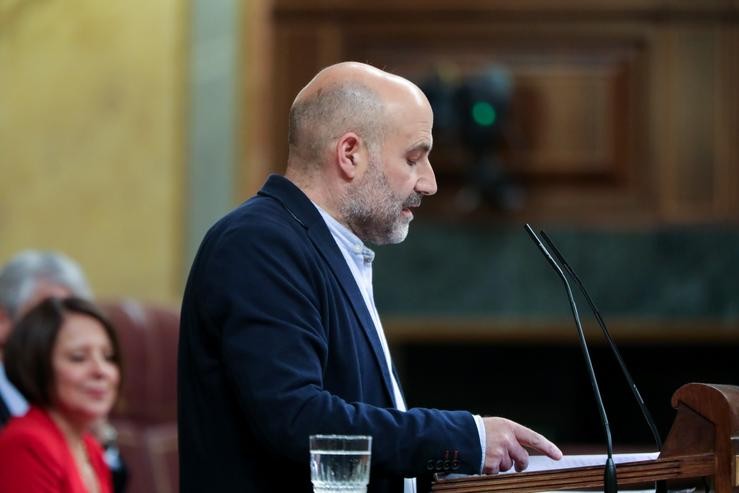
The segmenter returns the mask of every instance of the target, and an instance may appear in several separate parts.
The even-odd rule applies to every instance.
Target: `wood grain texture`
[[[439,69],[457,80],[496,64],[511,72],[515,89],[506,131],[509,138],[501,150],[502,170],[522,189],[521,207],[503,211],[484,205],[472,209],[459,206],[463,192],[471,187],[467,180],[469,153],[459,142],[438,137],[432,159],[440,185],[438,195],[424,207],[439,219],[517,221],[524,219],[590,224],[638,225],[739,222],[739,140],[737,136],[737,35],[739,12],[735,2],[717,1],[695,2],[639,0],[569,1],[462,0],[458,2],[405,0],[393,1],[277,0],[271,11],[274,45],[270,115],[274,118],[270,140],[274,171],[282,171],[286,158],[287,111],[294,95],[322,66],[348,59],[369,62],[420,83]]]

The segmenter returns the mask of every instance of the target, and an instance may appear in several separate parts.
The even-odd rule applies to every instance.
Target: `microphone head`
[[[554,258],[550,253],[544,244],[531,227],[528,223],[525,223],[524,227],[531,238],[536,244],[552,267],[558,274],[562,278],[563,282],[567,285],[569,291],[569,284],[566,278],[562,269]]]

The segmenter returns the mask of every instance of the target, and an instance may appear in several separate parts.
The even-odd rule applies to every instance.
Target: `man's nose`
[[[415,188],[416,192],[426,195],[434,195],[437,191],[437,185],[434,172],[430,162],[427,160],[422,168]]]

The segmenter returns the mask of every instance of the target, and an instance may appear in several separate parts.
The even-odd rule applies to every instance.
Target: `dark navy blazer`
[[[308,435],[318,433],[373,435],[369,492],[402,492],[402,477],[423,476],[439,470],[478,474],[482,454],[474,418],[467,412],[414,408],[404,413],[393,408],[391,381],[376,331],[353,276],[323,219],[308,198],[286,178],[273,174],[257,195],[218,221],[206,234],[191,269],[182,305],[178,369],[178,409],[181,492],[311,492]]]

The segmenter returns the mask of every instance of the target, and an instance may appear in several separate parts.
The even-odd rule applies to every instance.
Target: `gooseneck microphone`
[[[662,449],[662,442],[655,423],[652,418],[640,393],[626,366],[616,345],[612,339],[604,321],[600,313],[579,277],[564,258],[548,235],[544,231],[540,231],[541,236],[554,254],[559,262],[570,275],[573,279],[589,305],[604,335],[610,348],[619,364],[623,374],[637,402],[650,430],[659,451]]]
[[[575,282],[578,288],[585,298],[598,323],[611,350],[615,357],[630,388],[655,441],[658,451],[662,451],[662,441],[654,421],[620,353],[607,328],[604,320],[584,285],[579,277],[563,256],[555,245],[552,239],[541,229],[540,234],[559,262]],[[666,493],[667,489],[665,480],[656,482],[656,493]]]
[[[596,378],[576,303],[568,280],[562,269],[552,256],[539,238],[529,225],[525,223],[525,228],[532,239],[537,245],[549,263],[562,280],[564,284],[577,330],[580,344],[586,364],[592,388],[596,399],[597,405],[606,439],[607,453],[607,458],[604,469],[604,493],[615,493],[618,491],[616,471],[616,467],[613,459],[613,451],[611,433],[606,412]]]

